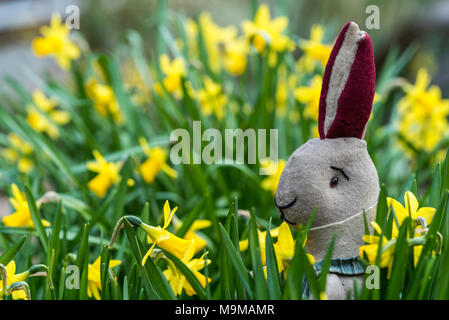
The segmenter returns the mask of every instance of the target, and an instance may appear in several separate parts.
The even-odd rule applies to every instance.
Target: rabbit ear
[[[328,138],[351,137],[363,138],[367,121],[371,112],[375,89],[375,68],[372,44],[369,36],[365,31],[360,31],[358,25],[353,22],[348,22],[340,33],[333,48],[325,69],[320,99],[318,124],[320,137],[322,139]]]

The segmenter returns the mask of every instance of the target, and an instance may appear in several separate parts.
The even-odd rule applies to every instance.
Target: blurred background
[[[21,65],[25,65],[38,73],[51,72],[53,76],[63,77],[62,73],[51,59],[36,59],[30,49],[31,39],[38,35],[40,25],[47,24],[53,12],[57,12],[66,17],[65,8],[73,3],[81,9],[80,28],[93,50],[112,51],[127,29],[134,29],[140,32],[146,43],[146,48],[150,51],[154,48],[157,31],[156,0],[0,0],[0,75],[10,74],[27,84],[27,79],[21,75]],[[447,92],[449,85],[449,1],[436,0],[422,1],[417,0],[375,1],[380,10],[380,29],[368,30],[373,40],[377,67],[381,67],[388,50],[393,46],[398,46],[402,50],[414,43],[418,49],[405,71],[403,75],[413,80],[420,65],[426,67],[432,75],[432,81]],[[289,32],[307,39],[309,30],[313,24],[321,23],[327,26],[326,39],[331,43],[340,27],[350,20],[356,21],[365,30],[365,19],[369,16],[365,11],[372,1],[349,0],[312,0],[287,0],[283,1],[259,1],[271,6],[276,15],[287,15],[290,21]],[[255,1],[227,0],[168,0],[168,6],[178,14],[196,18],[201,11],[209,11],[214,21],[221,26],[237,24],[251,15],[251,7]]]
[[[332,44],[342,26],[351,20],[359,24],[362,29],[368,31],[373,41],[376,63],[379,75],[390,51],[405,52],[407,48],[413,47],[413,55],[400,75],[414,83],[418,69],[423,67],[429,71],[431,82],[441,88],[443,97],[447,98],[449,93],[449,0],[398,0],[394,1],[382,0],[374,2],[380,12],[380,29],[367,30],[366,21],[370,14],[365,11],[372,1],[350,0],[281,0],[277,1],[235,0],[167,0],[168,12],[166,25],[175,36],[181,27],[176,21],[186,21],[175,17],[190,17],[195,19],[203,12],[209,12],[214,22],[223,27],[230,25],[240,26],[242,21],[252,17],[259,4],[269,4],[272,16],[287,16],[289,20],[288,34],[309,40],[311,27],[316,24],[322,24],[325,28],[324,44]],[[66,8],[72,4],[80,8],[80,31],[77,37],[85,37],[92,51],[110,53],[120,52],[120,46],[127,46],[127,42],[123,41],[128,30],[136,30],[143,39],[148,58],[154,60],[158,55],[158,26],[163,18],[157,15],[158,0],[0,0],[0,84],[6,76],[12,76],[27,90],[35,90],[35,85],[24,69],[29,69],[40,77],[56,79],[69,83],[71,78],[70,73],[62,71],[52,58],[36,58],[31,47],[32,39],[40,35],[40,27],[49,23],[52,13],[57,12],[64,18],[68,15]],[[378,170],[391,181],[399,181],[393,185],[398,188],[408,179],[410,169],[396,170],[395,167],[408,168],[406,162],[394,160],[399,165]],[[10,86],[0,85],[0,97],[7,97],[11,90]],[[385,159],[382,151],[377,154],[378,167]],[[0,195],[0,208],[6,207],[7,200]],[[386,102],[387,109],[391,109],[394,104],[392,100]],[[432,175],[431,170],[427,170],[424,182]]]

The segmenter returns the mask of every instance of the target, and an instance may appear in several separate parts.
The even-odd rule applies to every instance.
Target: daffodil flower
[[[304,114],[305,117],[312,119],[316,121],[318,120],[318,110],[321,90],[322,78],[320,75],[315,75],[310,82],[310,84],[306,86],[301,86],[295,89],[294,94],[297,101],[305,105]]]
[[[227,97],[224,93],[222,88],[220,84],[215,82],[208,77],[204,77],[203,80],[204,88],[198,90],[197,96],[201,107],[202,113],[207,116],[213,114],[219,119],[223,118],[225,114],[225,108],[228,102]]]
[[[163,149],[159,147],[150,148],[146,140],[142,137],[138,140],[144,152],[148,157],[138,168],[138,171],[146,183],[153,183],[157,175],[162,171],[172,178],[177,178],[177,172],[173,169],[167,165],[167,152]]]
[[[311,29],[310,35],[310,39],[302,41],[299,46],[303,50],[304,54],[298,61],[297,64],[299,71],[309,73],[313,72],[316,63],[323,67],[326,65],[332,49],[332,45],[327,45],[322,43],[323,38],[324,34],[324,28],[320,25],[313,25]]]
[[[391,198],[387,197],[387,203],[390,208],[393,208],[396,218],[393,224],[392,235],[393,239],[397,237],[399,233],[399,228],[407,217],[409,217],[414,221],[418,221],[418,219],[423,219],[426,221],[426,225],[430,225],[432,221],[436,211],[436,209],[431,207],[422,207],[418,209],[419,204],[415,196],[411,191],[407,191],[404,196],[404,200],[405,206],[404,206],[396,200]],[[414,251],[414,260],[415,266],[419,260],[420,255],[422,250],[423,245],[415,245],[413,249]],[[417,230],[421,229],[421,225],[417,225]]]
[[[435,85],[428,87],[430,83],[430,77],[426,69],[420,69],[417,74],[416,83],[413,85],[409,84],[404,86],[405,96],[398,102],[399,118],[398,132],[417,149],[430,152],[436,147],[441,140],[449,134],[448,128],[449,126],[448,120],[449,112],[449,99],[442,99],[441,89]],[[404,143],[400,143],[401,148],[405,150],[407,157],[412,155],[408,146]]]
[[[71,66],[71,62],[79,58],[81,54],[81,52],[77,45],[69,39],[69,35],[70,31],[66,24],[62,22],[60,14],[53,14],[51,19],[50,26],[41,26],[40,31],[43,36],[34,39],[32,43],[32,47],[35,54],[40,57],[49,56],[53,56],[60,67],[65,70]]]
[[[33,93],[33,101],[35,106],[31,105],[27,105],[27,122],[36,132],[45,133],[51,138],[54,139],[58,138],[59,132],[57,125],[66,125],[70,120],[70,114],[64,111],[56,109],[58,104],[56,100],[51,98],[47,98],[43,92],[39,90],[35,90]]]
[[[261,255],[261,261],[262,265],[266,265],[266,250],[265,243],[267,231],[263,231],[257,230],[259,246]],[[239,242],[239,247],[240,251],[246,251],[249,245],[249,241],[250,240],[246,239]],[[279,227],[275,228],[270,230],[270,236],[273,237],[278,237],[279,231]]]
[[[33,170],[34,166],[31,156],[33,152],[33,148],[31,144],[22,139],[18,134],[14,133],[8,133],[8,140],[10,147],[3,149],[2,152],[3,156],[9,161],[17,164],[18,172],[25,173],[29,173]]]
[[[100,289],[101,291],[101,255],[93,263],[88,265],[88,296],[90,297],[94,296],[95,300],[101,300]],[[109,268],[113,268],[121,264],[121,260],[109,260]]]
[[[147,233],[148,242],[153,244],[142,260],[142,265],[146,264],[146,261],[153,251],[153,250],[156,245],[163,249],[168,251],[173,254],[180,259],[184,257],[192,241],[180,238],[166,230],[166,229],[170,224],[176,211],[177,211],[178,207],[175,207],[172,211],[168,201],[166,201],[163,208],[164,214],[164,222],[163,227],[158,226],[156,227],[148,225],[143,223],[139,226]]]
[[[3,217],[2,221],[5,226],[12,227],[27,227],[34,228],[34,224],[31,216],[30,209],[26,197],[25,193],[21,192],[16,184],[11,184],[12,193],[13,197],[10,197],[10,202],[13,207],[16,211],[8,216]],[[48,227],[52,224],[46,220],[42,218],[42,223],[44,227]]]
[[[120,165],[112,162],[107,162],[101,154],[97,150],[93,150],[93,154],[96,160],[96,161],[87,163],[88,170],[98,173],[93,179],[88,182],[88,189],[92,191],[96,195],[100,198],[104,197],[111,186],[119,181],[120,178],[119,173],[120,169]]]
[[[217,73],[220,72],[224,62],[227,72],[241,72],[242,64],[243,62],[240,55],[245,48],[240,46],[240,43],[233,41],[238,41],[237,38],[238,29],[234,26],[221,27],[213,22],[210,13],[206,12],[202,12],[199,16],[199,27],[207,54],[208,62],[212,70]],[[223,51],[225,55],[223,56]]]
[[[283,118],[287,112],[287,104],[289,96],[289,92],[294,90],[296,86],[297,78],[295,74],[288,75],[287,68],[285,64],[279,65],[278,71],[275,100],[276,98],[276,114]]]
[[[16,282],[23,281],[29,276],[29,272],[27,271],[19,274],[15,274],[16,268],[16,266],[15,261],[10,261],[6,267],[6,286],[10,286],[11,284]],[[21,290],[16,290],[18,291],[13,291],[12,296],[14,300],[21,299],[26,300],[27,298],[25,291]],[[4,288],[3,280],[0,280],[0,300],[2,300],[3,296],[3,286]]]
[[[263,52],[267,46],[272,50],[276,52],[281,52],[294,49],[294,44],[288,36],[283,33],[288,25],[288,17],[283,16],[271,19],[268,5],[260,5],[255,16],[254,21],[244,21],[242,24],[242,28],[247,38],[252,40],[252,44],[259,53]]]
[[[181,58],[176,58],[171,61],[168,55],[164,54],[160,56],[159,61],[161,70],[165,77],[162,82],[164,86],[168,93],[173,93],[180,92],[181,86],[181,78],[186,75],[185,61]],[[162,95],[163,91],[160,83],[156,83],[154,87],[155,90],[158,95]]]
[[[387,203],[389,207],[393,209],[395,214],[397,223],[395,221],[393,224],[393,228],[392,237],[396,238],[399,233],[399,228],[404,220],[408,217],[415,221],[419,218],[422,218],[426,220],[427,226],[431,223],[436,210],[435,208],[427,207],[422,207],[418,209],[419,204],[415,196],[412,192],[408,191],[404,195],[404,200],[405,206],[404,206],[396,200],[392,198],[387,197]]]
[[[111,86],[100,83],[95,78],[91,77],[87,82],[85,86],[86,88],[86,93],[89,98],[92,99],[95,110],[103,117],[107,117],[110,115],[115,122],[119,124],[123,124],[124,120],[120,107],[113,90]]]
[[[47,270],[48,268],[44,265],[34,265],[29,269],[21,273],[16,274],[16,265],[14,260],[12,260],[4,267],[6,272],[6,283],[3,283],[4,279],[0,280],[0,300],[2,300],[4,295],[3,288],[8,287],[16,283],[25,281],[28,277],[33,276],[38,276],[47,275]],[[20,299],[27,300],[27,293],[23,290],[12,290],[12,296],[14,300]]]
[[[289,225],[284,221],[279,228],[278,241],[273,245],[276,256],[278,268],[278,271],[281,272],[287,269],[295,253],[295,241],[293,238]],[[310,263],[310,264],[314,264],[315,260],[313,256],[307,253],[307,257]],[[306,242],[305,240],[302,246],[305,246]]]
[[[211,262],[209,259],[204,259],[208,252],[206,252],[198,259],[192,259],[195,253],[195,244],[193,239],[192,239],[188,248],[181,260],[190,270],[198,280],[203,287],[205,287],[207,283],[212,280],[199,272],[207,264]],[[178,270],[172,262],[168,260],[168,267],[163,273],[170,285],[175,295],[181,295],[183,288],[187,295],[191,296],[197,294],[193,288],[190,283],[186,280],[185,276]]]
[[[187,240],[191,240],[193,239],[195,243],[195,254],[196,254],[205,248],[207,244],[206,240],[199,236],[197,234],[195,231],[210,227],[211,225],[211,221],[207,220],[195,220],[190,227],[186,233],[183,238]],[[180,229],[182,225],[182,222],[174,217],[173,221],[176,230]]]
[[[286,164],[285,160],[281,159],[277,162],[269,159],[265,159],[261,161],[261,167],[264,172],[269,176],[262,181],[262,188],[271,191],[274,196],[276,193],[278,183],[283,170]]]
[[[389,241],[385,236],[365,235],[362,238],[367,244],[359,248],[359,254],[361,258],[367,258],[370,264],[376,264],[377,254],[380,246],[380,250],[381,255],[380,260],[380,266],[383,268],[388,268],[387,278],[389,278],[391,274],[392,267],[394,256],[395,244],[393,243],[386,247]],[[372,221],[371,224],[375,231],[380,235],[383,233],[380,227],[376,222]]]
[[[223,60],[224,67],[226,71],[232,75],[237,76],[242,75],[246,68],[247,64],[247,55],[249,51],[249,47],[247,42],[244,37],[237,37],[239,38],[231,39],[225,42],[225,54]]]
[[[419,204],[413,192],[407,191],[404,196],[404,206],[395,199],[387,197],[387,204],[390,209],[389,214],[392,214],[391,209],[392,208],[396,217],[393,221],[391,239],[387,239],[385,236],[367,235],[363,236],[363,239],[367,244],[359,248],[360,257],[366,257],[369,263],[374,264],[376,263],[377,255],[380,245],[380,251],[381,255],[380,260],[380,266],[384,268],[388,268],[388,272],[387,277],[390,278],[393,263],[396,237],[398,237],[400,228],[405,219],[409,217],[416,222],[420,219],[424,219],[427,226],[431,223],[436,210],[435,208],[427,207],[419,208]],[[423,246],[419,244],[413,245],[414,255],[414,261],[415,267],[418,262]],[[375,222],[370,222],[376,232],[380,235],[382,235],[382,231],[379,225]],[[416,230],[421,230],[420,225],[417,225]]]

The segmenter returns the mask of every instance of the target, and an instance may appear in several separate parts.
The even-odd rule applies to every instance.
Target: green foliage
[[[71,121],[66,125],[56,125],[60,136],[53,140],[48,134],[34,130],[28,121],[27,106],[34,103],[30,92],[14,78],[6,77],[3,82],[13,93],[0,101],[0,150],[11,147],[8,134],[16,133],[34,149],[29,159],[35,164],[32,171],[24,173],[4,157],[0,157],[0,188],[10,195],[10,185],[15,183],[24,191],[34,228],[0,225],[0,264],[6,265],[13,259],[19,272],[30,269],[34,261],[46,264],[48,270],[46,280],[29,279],[32,299],[88,299],[90,290],[89,270],[97,257],[101,257],[100,269],[101,299],[323,299],[335,237],[329,245],[321,273],[316,273],[307,256],[307,247],[303,247],[316,210],[307,224],[292,233],[297,244],[287,269],[280,273],[274,245],[277,239],[266,232],[262,248],[258,232],[270,230],[281,224],[271,190],[263,189],[262,182],[266,177],[259,175],[260,164],[206,164],[174,165],[167,160],[167,164],[177,172],[176,180],[161,170],[150,183],[141,175],[139,168],[148,158],[138,141],[144,136],[150,148],[160,147],[167,151],[171,146],[170,133],[179,127],[192,132],[192,121],[201,120],[202,129],[253,128],[279,128],[279,157],[285,160],[298,147],[312,137],[316,121],[305,115],[306,105],[296,100],[290,87],[283,116],[278,113],[278,81],[282,72],[297,78],[296,86],[308,86],[314,75],[323,75],[323,66],[315,65],[310,73],[299,73],[295,56],[287,52],[274,52],[276,63],[271,63],[269,51],[259,54],[251,45],[244,73],[234,77],[222,68],[215,71],[203,29],[197,33],[198,51],[195,56],[189,48],[185,29],[186,17],[168,10],[165,1],[159,1],[156,16],[158,33],[157,46],[148,52],[144,52],[144,41],[135,30],[126,31],[123,44],[110,54],[97,54],[86,49],[81,58],[73,62],[65,83],[48,76],[44,78],[23,67],[29,80],[47,96],[57,99],[57,109],[69,113]],[[449,146],[446,138],[432,151],[412,150],[412,162],[396,147],[401,138],[395,132],[397,103],[400,93],[395,81],[416,51],[413,46],[402,52],[393,47],[378,77],[377,90],[382,99],[374,105],[372,118],[367,127],[366,140],[382,184],[377,209],[376,221],[385,237],[391,239],[394,216],[390,214],[386,197],[402,199],[405,191],[414,191],[422,206],[438,208],[422,243],[413,238],[417,222],[408,219],[400,226],[390,277],[387,268],[381,268],[381,247],[375,264],[381,269],[381,289],[358,288],[354,293],[356,299],[449,299],[449,153],[441,164],[436,161],[436,154]],[[153,226],[163,226],[163,205],[166,200],[179,208],[176,214],[180,227],[172,223],[166,230],[181,238],[187,236],[195,221],[206,218],[212,226],[194,232],[207,242],[207,262],[200,272],[211,279],[204,288],[190,268],[170,251],[157,249],[143,266],[141,261],[151,245],[139,225],[143,223]],[[98,150],[107,161],[118,164],[120,179],[112,184],[104,198],[96,196],[87,186],[97,174],[87,169],[94,150]],[[92,77],[111,88],[124,120],[122,124],[110,114],[102,116],[95,107],[96,102],[87,92],[87,84]],[[223,117],[205,113],[197,92],[205,87],[205,77],[213,80],[227,99]],[[158,59],[163,53],[186,61],[186,73],[181,77],[179,93],[170,93]],[[175,294],[164,274],[168,267],[167,259],[172,262],[196,292],[194,296]],[[79,289],[67,289],[68,268],[74,264],[79,270]],[[414,247],[422,244],[420,256],[415,264]],[[122,264],[111,269],[109,262],[117,258]],[[330,44],[337,30],[329,30],[327,40]],[[247,251],[240,250],[240,242],[248,239]],[[257,9],[257,1],[250,1],[253,16]],[[51,227],[45,227],[41,219],[51,221]],[[308,297],[303,295],[306,283],[310,293]],[[293,35],[288,35],[297,42],[302,42]],[[261,252],[266,252],[264,265]]]

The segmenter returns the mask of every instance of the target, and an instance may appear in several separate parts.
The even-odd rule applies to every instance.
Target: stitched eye
[[[338,177],[333,177],[330,181],[330,187],[332,187],[332,188],[336,186],[338,183]]]

